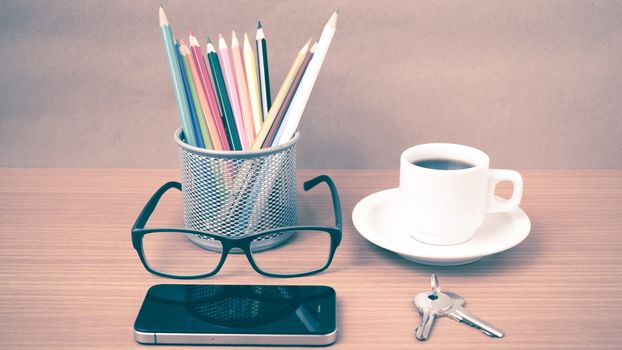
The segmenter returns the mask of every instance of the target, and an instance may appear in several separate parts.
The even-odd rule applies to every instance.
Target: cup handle
[[[517,171],[501,169],[491,169],[489,172],[488,212],[490,213],[511,211],[519,206],[522,197],[523,187],[523,180],[521,175]],[[513,192],[511,197],[507,200],[498,200],[495,196],[495,191],[497,184],[502,181],[510,181],[513,185]]]

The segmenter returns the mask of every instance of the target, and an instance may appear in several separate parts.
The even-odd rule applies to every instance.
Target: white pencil
[[[330,18],[324,28],[318,43],[315,53],[308,66],[300,83],[283,121],[279,132],[280,136],[273,144],[279,145],[285,143],[291,139],[296,131],[315,82],[335,32],[338,15],[338,10]]]
[[[247,34],[245,33],[242,53],[246,75],[253,118],[255,136],[259,133],[264,119],[260,92],[259,87],[257,70],[255,57],[253,48],[252,48]]]

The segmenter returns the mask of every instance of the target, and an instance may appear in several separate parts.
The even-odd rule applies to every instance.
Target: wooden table
[[[334,348],[364,349],[461,348],[620,348],[622,336],[622,171],[524,171],[525,191],[522,207],[532,219],[532,233],[522,244],[513,249],[465,266],[440,268],[417,265],[369,243],[356,232],[351,222],[351,211],[357,202],[368,194],[397,185],[398,170],[385,171],[299,170],[299,183],[323,172],[333,177],[341,194],[344,218],[344,238],[332,266],[326,272],[310,277],[285,280],[262,277],[254,272],[243,256],[230,256],[220,274],[198,283],[325,284],[333,286],[338,294],[339,336]],[[174,282],[151,275],[143,269],[130,243],[130,227],[144,203],[158,186],[179,176],[177,169],[0,169],[0,348],[114,349],[142,347],[133,341],[132,325],[146,291],[153,284]],[[415,340],[413,332],[420,319],[411,304],[412,295],[429,287],[430,273],[438,273],[444,289],[457,292],[466,298],[468,309],[506,332],[505,339],[491,339],[468,327],[446,319],[437,322],[430,339],[424,343]],[[332,217],[328,191],[316,190],[299,195],[300,218],[302,223],[330,223]],[[173,227],[182,223],[180,195],[165,200],[153,219]]]

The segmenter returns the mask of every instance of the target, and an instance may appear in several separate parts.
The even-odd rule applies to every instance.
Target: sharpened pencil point
[[[212,42],[209,36],[207,36],[207,43],[212,44]]]
[[[256,28],[261,29],[262,27],[262,25],[259,19],[258,21],[258,27]]]
[[[318,44],[317,40],[309,50],[311,53],[315,53],[316,49],[318,45]]]
[[[224,50],[228,49],[228,45],[227,45],[226,41],[222,35],[223,34],[219,34],[219,50]]]
[[[331,27],[336,28],[337,21],[338,15],[338,11],[337,11],[335,12],[334,12],[328,21],[326,25]]]
[[[211,41],[211,40],[207,43],[206,48],[207,52],[210,53],[214,52],[215,53],[216,51]],[[207,39],[209,40],[209,38]]]
[[[249,39],[247,33],[244,33],[243,50],[251,50],[251,47]]]
[[[191,33],[190,32],[189,40],[189,44],[191,47],[195,47],[200,46],[200,45],[196,37]]]
[[[169,23],[165,13],[163,7],[160,7],[159,10],[159,23],[161,27],[165,26],[169,26]]]
[[[311,45],[312,38],[310,38],[308,42],[306,42],[304,46],[301,48],[299,52],[302,53],[307,52],[305,51],[309,50],[309,46]]]
[[[231,46],[239,46],[239,42],[235,31],[234,29],[232,32],[232,37]]]

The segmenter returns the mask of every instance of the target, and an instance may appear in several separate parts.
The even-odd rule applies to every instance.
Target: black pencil
[[[269,79],[268,59],[266,41],[262,26],[260,21],[258,21],[258,27],[256,37],[257,59],[257,64],[259,75],[259,81],[263,115],[264,119],[268,113],[271,106],[270,84]]]

